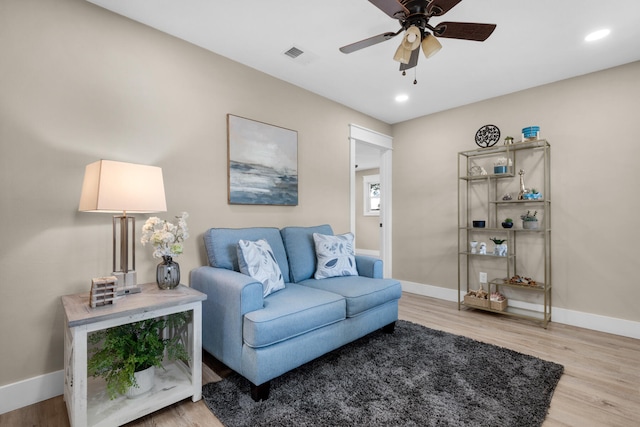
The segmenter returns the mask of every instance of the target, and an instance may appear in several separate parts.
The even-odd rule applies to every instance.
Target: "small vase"
[[[494,251],[494,255],[499,256],[507,256],[507,251],[508,249],[507,244],[503,243],[502,244],[496,245]]]
[[[160,289],[174,289],[179,285],[180,281],[180,269],[179,264],[173,261],[171,256],[163,256],[163,261],[157,265],[157,269],[156,280],[157,284]]]
[[[523,229],[538,229],[538,221],[523,221]]]

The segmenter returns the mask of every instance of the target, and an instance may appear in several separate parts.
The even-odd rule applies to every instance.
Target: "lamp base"
[[[130,271],[126,273],[119,271],[121,272],[113,272],[112,275],[116,277],[118,281],[119,286],[116,295],[119,296],[125,296],[130,294],[139,293],[141,292],[141,288],[137,286],[137,275],[135,271]]]

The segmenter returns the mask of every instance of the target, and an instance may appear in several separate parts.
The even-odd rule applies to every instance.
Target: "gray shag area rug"
[[[464,337],[430,329],[407,321],[398,321],[393,335],[378,331],[272,380],[269,400],[256,402],[251,399],[249,382],[235,373],[220,381],[203,385],[203,398],[213,413],[226,426],[394,426],[540,426],[546,416],[554,390],[563,372],[563,366],[534,357]]]

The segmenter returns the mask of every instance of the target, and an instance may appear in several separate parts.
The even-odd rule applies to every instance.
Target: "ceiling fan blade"
[[[386,32],[354,43],[344,46],[339,49],[342,52],[346,54],[351,53],[370,46],[383,42],[392,38],[399,34],[403,29],[395,33],[391,32]]]
[[[439,37],[460,39],[476,41],[485,41],[492,33],[496,29],[496,24],[469,23],[454,22],[442,22],[436,26],[433,32],[435,36]]]
[[[400,64],[400,71],[408,70],[417,66],[420,50],[419,48],[412,51],[410,59],[408,64]]]
[[[446,13],[463,0],[432,0],[428,7],[427,12],[428,16],[440,16]]]
[[[373,4],[389,16],[395,19],[402,15],[407,16],[409,15],[409,11],[397,0],[368,0]]]

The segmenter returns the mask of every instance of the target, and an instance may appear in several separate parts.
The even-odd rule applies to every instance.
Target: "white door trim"
[[[356,226],[356,192],[355,188],[356,182],[356,143],[359,142],[365,143],[379,148],[381,152],[380,172],[381,194],[381,205],[380,222],[382,229],[380,247],[380,253],[384,268],[383,273],[385,277],[392,277],[392,141],[392,137],[362,127],[354,124],[350,124],[350,193],[350,231],[355,234]]]

